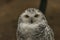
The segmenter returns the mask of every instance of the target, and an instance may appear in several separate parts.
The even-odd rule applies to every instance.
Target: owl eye
[[[29,18],[29,16],[27,15],[25,15],[25,18]]]
[[[37,14],[33,17],[38,17],[40,15]]]

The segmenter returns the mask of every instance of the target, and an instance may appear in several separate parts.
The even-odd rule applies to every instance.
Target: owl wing
[[[54,33],[52,29],[51,29],[49,25],[47,25],[45,29],[46,32],[45,35],[47,39],[45,40],[55,40],[54,37]]]
[[[53,30],[48,26],[50,25],[44,25],[42,24],[38,27],[40,27],[40,31],[42,35],[40,35],[41,39],[42,40],[54,40],[54,34]]]
[[[21,33],[19,30],[20,28],[21,18],[19,17],[18,21],[18,25],[16,33],[17,40],[22,40]]]
[[[18,28],[16,34],[17,40],[24,40],[24,38],[20,31],[19,32]]]
[[[17,30],[16,34],[17,40],[20,40],[20,34],[18,30]]]

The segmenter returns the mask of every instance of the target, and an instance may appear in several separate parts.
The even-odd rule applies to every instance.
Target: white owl
[[[18,22],[18,26],[16,34],[17,36],[17,40],[54,40],[54,34],[52,30],[49,26],[45,17],[43,13],[37,9],[33,8],[29,8],[25,10],[19,17]]]

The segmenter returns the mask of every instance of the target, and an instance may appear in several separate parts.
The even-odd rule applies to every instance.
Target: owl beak
[[[33,23],[33,22],[32,18],[30,22]]]

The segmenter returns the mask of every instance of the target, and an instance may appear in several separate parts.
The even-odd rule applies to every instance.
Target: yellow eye
[[[25,18],[29,18],[29,16],[27,15],[25,15]]]
[[[37,14],[33,17],[38,17],[40,15]]]

